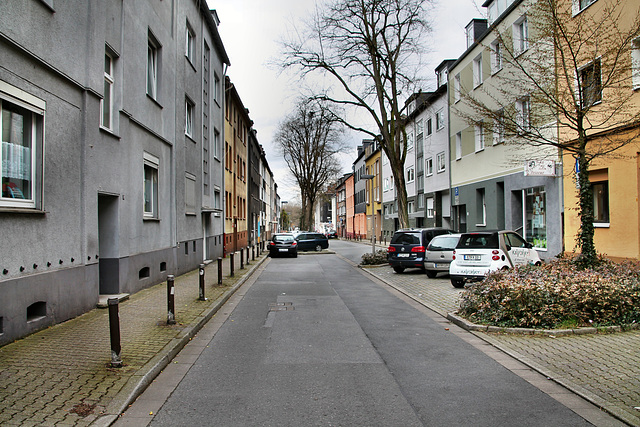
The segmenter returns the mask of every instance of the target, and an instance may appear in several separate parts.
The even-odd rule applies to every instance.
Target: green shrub
[[[595,269],[577,269],[574,259],[566,258],[552,261],[539,267],[531,266],[517,267],[511,270],[495,272],[488,275],[483,282],[470,287],[462,294],[459,314],[476,323],[508,327],[546,328],[559,328],[567,325],[584,326],[601,326],[630,324],[640,322],[640,264],[629,262],[618,264],[602,258]]]
[[[360,265],[380,265],[388,263],[387,258],[387,249],[380,249],[374,254],[370,253],[366,253],[362,256],[362,260]]]

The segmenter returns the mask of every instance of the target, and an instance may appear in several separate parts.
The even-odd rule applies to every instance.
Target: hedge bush
[[[362,260],[360,265],[380,265],[388,263],[387,258],[387,249],[376,250],[375,254],[371,253],[366,253],[362,256]]]
[[[602,258],[596,268],[579,270],[576,266],[576,259],[566,258],[551,261],[540,266],[524,266],[489,274],[484,281],[469,287],[461,296],[461,302],[458,314],[476,323],[507,327],[541,328],[546,329],[591,326],[627,325],[640,322],[640,265],[636,262],[615,263]]]

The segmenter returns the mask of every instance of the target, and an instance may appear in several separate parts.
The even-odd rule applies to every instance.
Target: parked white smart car
[[[449,274],[452,285],[457,288],[462,288],[466,282],[482,280],[489,272],[514,267],[512,266],[529,264],[540,265],[541,259],[532,244],[527,242],[518,234],[512,231],[494,231],[492,232],[474,232],[462,234],[455,249],[452,262],[449,267]]]

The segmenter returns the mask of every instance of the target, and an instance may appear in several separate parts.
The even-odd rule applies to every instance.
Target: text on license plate
[[[288,252],[288,249],[286,248],[280,248],[279,251],[282,252]]]
[[[477,260],[477,261],[481,260],[481,255],[465,255],[463,256],[464,260]]]
[[[407,253],[401,253],[396,255],[398,256],[397,257],[407,258],[411,255]]]

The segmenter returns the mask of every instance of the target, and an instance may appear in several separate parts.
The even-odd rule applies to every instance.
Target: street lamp
[[[370,180],[371,184],[370,196],[372,213],[372,255],[375,255],[375,242],[376,238],[375,233],[375,210],[373,200],[373,180],[375,176],[376,175],[364,174],[360,176],[363,180],[364,179]]]

